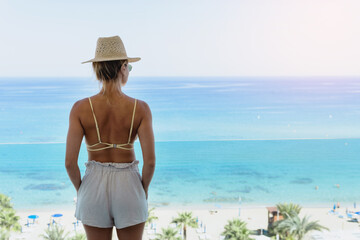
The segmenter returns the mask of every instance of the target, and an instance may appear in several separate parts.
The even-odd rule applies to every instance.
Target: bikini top
[[[91,145],[86,144],[89,151],[97,151],[109,148],[118,148],[127,150],[131,150],[134,149],[133,144],[134,143],[130,143],[130,139],[132,131],[136,105],[137,99],[135,99],[134,107],[133,112],[132,118],[130,131],[128,139],[128,142],[123,144],[114,144],[110,143],[102,142],[101,141],[99,130],[97,122],[93,109],[92,103],[90,98],[89,96],[89,100],[91,108],[95,123],[98,139],[98,143]],[[101,148],[91,149],[93,147],[100,144],[103,144],[108,146],[106,146]],[[132,146],[130,148],[124,147],[123,147],[124,145],[128,145]]]

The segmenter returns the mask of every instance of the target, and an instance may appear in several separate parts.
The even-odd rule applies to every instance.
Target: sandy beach
[[[202,229],[188,229],[188,239],[192,240],[199,239],[209,239],[221,239],[220,235],[224,228],[228,220],[239,217],[239,210],[236,208],[224,207],[220,208],[204,209],[193,207],[169,208],[171,207],[159,207],[154,210],[154,215],[159,218],[153,225],[156,229],[156,233],[160,233],[162,228],[169,226],[172,218],[177,216],[177,212],[188,211],[192,211],[194,217],[198,217],[199,225],[202,223]],[[39,234],[44,233],[44,229],[47,228],[50,221],[51,215],[58,213],[64,214],[57,221],[70,233],[69,237],[75,235],[75,227],[77,232],[85,232],[80,221],[77,225],[74,215],[75,207],[56,211],[37,209],[17,211],[17,215],[21,217],[20,222],[23,228],[23,233],[12,234],[11,239],[42,239]],[[332,232],[324,232],[316,237],[310,237],[310,235],[316,235],[316,231],[307,235],[306,239],[344,239],[348,240],[355,239],[360,239],[360,225],[356,222],[349,222],[346,216],[346,209],[342,208],[335,209],[340,213],[337,215],[328,214],[330,208],[318,208],[303,208],[299,214],[301,218],[306,215],[309,215],[311,221],[318,220],[321,225],[329,228]],[[248,228],[252,230],[267,228],[267,211],[266,207],[250,207],[242,206],[240,213],[240,218],[248,223]],[[151,230],[149,225],[144,232],[143,239],[151,239],[154,235],[155,229]],[[39,216],[30,227],[25,226],[28,220],[27,216],[34,214]],[[117,239],[114,227],[113,239]],[[359,211],[360,209],[347,209],[350,211]],[[205,227],[207,233],[202,233]],[[343,214],[344,218],[338,216]],[[210,211],[215,209],[215,213]]]

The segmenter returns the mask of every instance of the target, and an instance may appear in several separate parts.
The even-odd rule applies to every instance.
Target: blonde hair
[[[118,77],[119,71],[124,63],[128,63],[127,59],[124,60],[103,61],[101,62],[92,62],[92,66],[97,78],[102,84],[104,90],[103,94],[106,98],[107,99],[107,103],[110,104],[109,99],[108,91],[105,90],[111,88],[106,86],[112,85],[112,88],[116,87],[120,84],[119,81]]]

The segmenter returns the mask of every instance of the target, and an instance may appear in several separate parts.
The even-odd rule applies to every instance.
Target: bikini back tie
[[[96,118],[94,112],[92,104],[91,99],[92,98],[88,97],[90,105],[95,123],[98,138],[98,142],[92,145],[90,145],[86,144],[88,150],[91,151],[97,151],[109,148],[117,148],[126,150],[130,150],[134,149],[133,143],[130,143],[130,141],[133,125],[137,100],[136,98],[135,100],[134,107],[133,111],[131,125],[128,140],[128,142],[126,143],[121,144],[111,143],[102,142],[101,140],[100,133]],[[92,147],[96,146],[101,144],[106,145],[106,146],[99,148],[94,148]],[[132,147],[123,147],[126,145],[130,145]]]

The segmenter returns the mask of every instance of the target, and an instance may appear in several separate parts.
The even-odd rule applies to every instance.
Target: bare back
[[[117,144],[125,143],[128,141],[135,99],[123,94],[122,96],[111,99],[112,105],[110,105],[106,102],[106,98],[100,94],[98,94],[91,97],[92,106],[95,114],[102,142],[119,143]],[[110,148],[99,151],[88,151],[88,160],[93,160],[101,162],[131,162],[136,160],[134,149],[128,150],[113,148]],[[90,145],[98,142],[98,137],[94,120],[88,98],[81,100],[80,112],[79,116],[82,127],[83,126],[86,143]],[[132,143],[136,140],[141,122],[144,117],[146,118],[146,111],[144,111],[144,106],[145,102],[137,99],[137,104],[135,111],[134,119],[130,139],[130,143]]]

